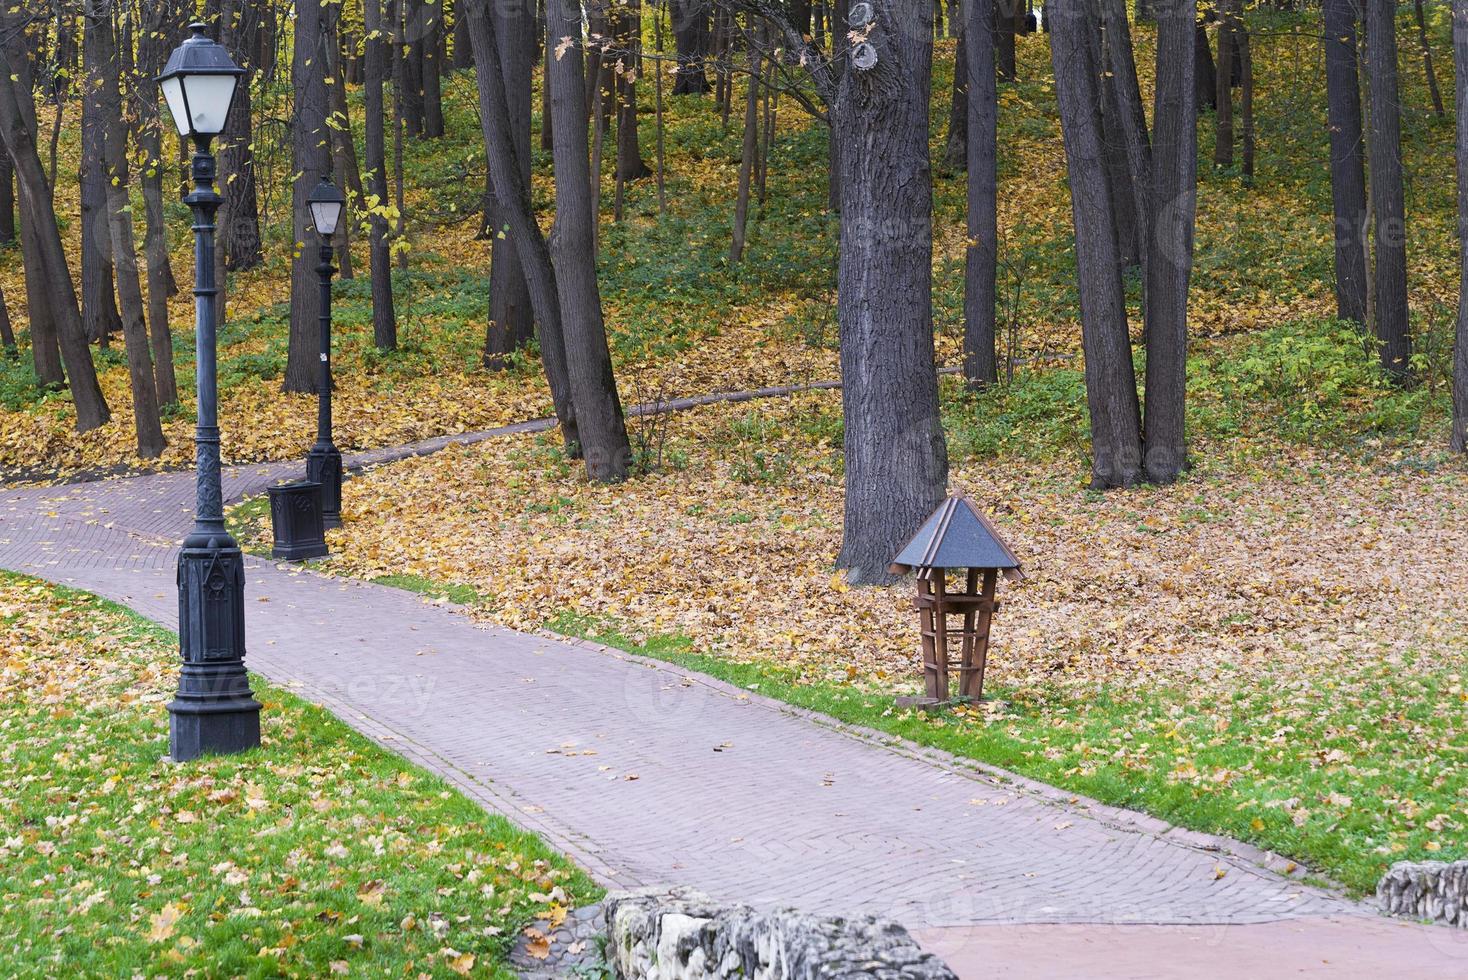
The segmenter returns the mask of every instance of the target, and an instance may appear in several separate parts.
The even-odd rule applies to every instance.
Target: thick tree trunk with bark
[[[259,31],[259,5],[251,0],[228,0],[219,39],[230,51],[237,64],[247,69],[247,75],[241,79],[227,122],[225,132],[217,145],[224,203],[219,237],[227,270],[233,272],[256,268],[263,260],[254,148],[254,131],[251,83],[254,73],[253,40]]]
[[[107,121],[103,113],[99,92],[104,81],[94,47],[87,47],[87,39],[84,34],[84,81],[81,87],[81,152],[79,177],[81,226],[81,312],[88,341],[107,347],[110,337],[121,330],[122,324],[114,293],[114,269],[107,215],[107,180],[103,158]]]
[[[1406,229],[1400,130],[1395,4],[1383,0],[1367,4],[1369,115],[1368,152],[1371,176],[1370,191],[1375,224],[1375,323],[1382,369],[1393,379],[1404,383],[1409,377],[1411,351],[1406,268]]]
[[[107,206],[107,220],[121,306],[122,328],[131,387],[138,457],[145,459],[158,458],[165,448],[137,261],[130,203],[130,176],[127,141],[128,128],[122,105],[119,67],[115,37],[116,0],[85,0],[85,49],[90,66],[89,77],[95,77],[101,84],[88,98],[96,98],[100,119],[105,120],[103,156]]]
[[[22,185],[24,169],[16,166],[15,173],[24,271],[33,365],[40,385],[44,387],[63,387],[66,382],[58,340],[59,316],[49,305],[42,247],[39,231],[43,218],[31,214],[33,195],[28,195]],[[33,145],[39,128],[32,94],[35,90],[24,33],[23,19],[15,15],[0,17],[0,42],[14,71],[13,90],[19,96],[18,117]],[[53,208],[51,185],[47,182],[45,198],[37,198],[48,210]],[[15,162],[7,147],[7,155]]]
[[[840,147],[841,227],[838,290],[844,428],[845,488],[843,543],[837,562],[853,582],[878,583],[893,579],[888,567],[894,555],[946,496],[948,461],[940,415],[933,338],[931,285],[932,201],[928,137],[932,49],[931,0],[892,0],[874,5],[876,16],[867,37],[875,52],[875,64],[863,70],[853,63],[842,76],[833,107],[833,131]]]
[[[1468,451],[1468,0],[1452,0],[1452,33],[1455,76],[1457,196],[1459,245],[1460,291],[1456,327],[1453,381],[1453,410],[1450,443],[1452,450],[1459,452]]]
[[[949,120],[942,167],[949,172],[962,172],[967,166],[967,149],[969,122],[968,94],[969,84],[967,46],[964,34],[960,32],[956,47],[953,85],[951,95]],[[989,48],[992,50],[992,34]]]
[[[583,455],[590,479],[611,483],[627,476],[631,453],[607,342],[596,269],[596,250],[594,242],[595,205],[587,156],[587,111],[584,101],[583,60],[574,49],[560,58],[554,50],[546,57],[552,92],[556,197],[556,220],[550,243],[559,291],[567,361]],[[571,0],[547,0],[548,37],[554,38],[579,37],[579,5]]]
[[[1196,71],[1195,76],[1195,97],[1200,112],[1205,106],[1211,110],[1217,110],[1217,77],[1207,29],[1201,22],[1195,26],[1194,38]]]
[[[366,118],[364,126],[364,150],[367,172],[366,177],[367,205],[370,211],[369,254],[372,290],[374,344],[381,350],[394,350],[398,346],[393,292],[388,220],[383,211],[389,206],[390,195],[386,169],[386,112],[384,86],[388,75],[390,56],[388,48],[391,31],[384,21],[382,0],[364,0],[364,21],[366,32],[364,52],[365,71],[364,104]]]
[[[1338,318],[1367,327],[1367,222],[1362,115],[1358,78],[1355,0],[1324,0],[1324,51],[1334,224],[1335,268],[1335,292]]]
[[[496,31],[503,21],[499,11],[489,11],[489,0],[461,0],[476,64],[482,128],[498,213],[520,247],[518,251],[528,293],[539,323],[542,361],[566,448],[572,455],[579,451],[580,442],[567,360],[556,276],[548,245],[531,209],[529,185],[525,178],[527,167],[519,158],[505,83],[506,68],[500,56],[513,42],[501,41]],[[579,58],[579,53],[563,51],[561,55]]]
[[[324,48],[324,25],[320,0],[297,0],[292,67],[294,95],[292,220],[294,241],[309,244],[317,237],[310,224],[308,197],[323,177],[333,172],[326,128],[327,104],[325,73],[328,62]],[[315,247],[296,248],[291,270],[291,319],[284,391],[297,393],[317,393],[319,373],[319,283]]]
[[[1217,68],[1215,78],[1216,121],[1215,134],[1214,165],[1220,168],[1232,168],[1234,161],[1234,139],[1232,81],[1235,39],[1235,20],[1232,7],[1233,0],[1218,0],[1219,21],[1217,31]]]
[[[1082,8],[1086,0],[1057,0],[1051,4],[1052,59],[1067,159],[1073,217],[1087,394],[1092,432],[1092,485],[1099,489],[1134,485],[1141,476],[1140,415],[1121,275],[1121,266],[1099,117],[1100,76],[1087,35],[1090,21]]]
[[[423,137],[428,138],[439,138],[445,134],[442,94],[442,65],[440,60],[443,25],[442,0],[425,0],[422,6],[421,47],[421,75],[423,110]],[[520,3],[514,3],[509,6],[519,7]]]
[[[37,310],[45,309],[55,332],[75,408],[77,430],[82,433],[102,426],[111,417],[97,380],[53,206],[52,189],[36,148],[32,89],[22,86],[30,72],[18,62],[16,47],[9,42],[0,48],[0,136],[16,167],[17,187],[24,222],[30,227],[24,244],[30,254],[25,266],[31,302],[33,345]],[[13,15],[0,16],[0,30],[15,39],[20,37],[19,19]]]
[[[509,354],[526,346],[534,336],[535,312],[517,246],[520,235],[507,230],[509,220],[496,203],[493,192],[487,208],[488,228],[491,238],[490,317],[486,332],[483,363],[489,368],[506,367]],[[489,15],[493,19],[494,37],[508,111],[509,127],[522,188],[530,188],[532,173],[532,71],[537,35],[534,13],[527,5],[492,5]]]
[[[993,0],[963,0],[964,21],[959,46],[965,57],[963,66],[967,83],[967,223],[968,241],[965,264],[963,375],[970,388],[981,388],[998,381],[998,362],[996,349],[997,211],[997,96],[993,35],[986,27],[993,17]]]
[[[710,40],[710,0],[670,0],[678,65],[673,90],[675,95],[708,93],[710,85],[705,66]]]
[[[1157,7],[1158,37],[1153,143],[1151,149],[1151,216],[1145,294],[1147,356],[1145,386],[1144,471],[1147,479],[1163,484],[1176,480],[1186,465],[1185,418],[1187,338],[1187,305],[1194,250],[1197,154],[1194,26],[1197,0],[1172,0]]]
[[[997,69],[1000,78],[1008,82],[1014,82],[1017,76],[1015,18],[1020,5],[1020,0],[994,0],[994,15],[991,22],[991,30],[995,45]]]
[[[1130,179],[1129,200],[1133,210],[1131,221],[1135,228],[1136,259],[1144,268],[1148,257],[1149,231],[1152,225],[1151,188],[1151,146],[1138,78],[1125,0],[1101,0],[1101,17],[1104,57],[1103,84],[1109,85],[1115,105],[1115,127],[1124,147],[1123,154]]]

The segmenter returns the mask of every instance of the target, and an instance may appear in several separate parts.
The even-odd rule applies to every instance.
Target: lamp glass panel
[[[187,87],[188,107],[192,114],[192,132],[201,135],[215,136],[224,131],[238,79],[233,75],[194,75],[183,77],[183,84]]]
[[[331,236],[336,232],[344,205],[340,202],[311,202],[311,208],[314,225],[318,233],[324,236]]]
[[[182,83],[183,79],[177,75],[164,80],[161,85],[171,116],[178,131],[181,136],[189,136],[191,131],[187,109],[184,101]]]

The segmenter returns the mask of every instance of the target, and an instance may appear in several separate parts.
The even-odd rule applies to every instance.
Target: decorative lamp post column
[[[327,527],[341,527],[342,456],[332,441],[332,376],[330,359],[331,351],[332,303],[331,283],[335,270],[332,237],[336,232],[346,204],[345,197],[328,176],[313,190],[308,199],[311,220],[320,239],[320,261],[317,267],[320,286],[320,374],[318,400],[318,430],[316,440],[307,457],[307,480],[320,484],[323,523]]]
[[[216,352],[215,217],[222,200],[215,188],[216,162],[210,148],[213,138],[223,132],[242,70],[232,62],[226,49],[207,37],[205,24],[193,23],[190,36],[173,53],[158,80],[179,134],[193,140],[192,174],[194,189],[184,200],[194,213],[195,255],[197,424],[196,433],[196,518],[178,557],[179,629],[183,665],[176,697],[170,704],[170,756],[176,761],[188,761],[205,754],[241,752],[260,745],[259,703],[252,696],[245,667],[244,570],[242,551],[225,527],[221,484]]]

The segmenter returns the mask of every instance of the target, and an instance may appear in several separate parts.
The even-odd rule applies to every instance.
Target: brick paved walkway
[[[1369,910],[1264,869],[1257,851],[1175,829],[1145,816],[1088,804],[1042,786],[981,771],[971,764],[836,724],[675,668],[595,647],[489,628],[399,590],[340,580],[247,557],[248,663],[257,672],[327,706],[355,727],[455,783],[473,798],[543,836],[611,885],[687,883],[713,895],[758,903],[788,902],[816,912],[888,914],[916,929],[1006,923],[1240,924],[1369,914]],[[109,596],[168,626],[175,626],[174,545],[189,524],[193,475],[181,473],[52,488],[0,490],[0,565]],[[226,473],[225,495],[237,500],[301,469],[291,464],[238,468]]]

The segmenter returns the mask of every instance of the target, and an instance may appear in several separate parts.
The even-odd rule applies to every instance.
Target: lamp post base
[[[306,461],[306,479],[310,482],[319,483],[323,524],[327,528],[338,528],[342,526],[341,501],[343,470],[342,456],[335,445],[318,443],[309,451]]]
[[[259,702],[253,698],[244,664],[244,565],[242,552],[226,532],[207,532],[191,535],[178,557],[179,610],[179,629],[183,662],[176,698],[167,706],[170,714],[170,756],[181,763],[208,754],[231,754],[254,748],[260,744]]]
[[[260,747],[260,704],[251,698],[242,702],[237,706],[200,714],[178,709],[176,702],[169,705],[170,721],[169,755],[175,762],[187,762],[206,755],[236,754]]]

